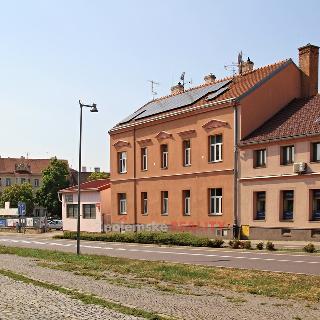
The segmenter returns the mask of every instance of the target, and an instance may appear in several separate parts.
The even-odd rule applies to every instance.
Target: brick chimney
[[[243,61],[241,67],[241,73],[245,73],[253,70],[254,64],[250,59],[249,56],[247,60],[248,61]]]
[[[178,84],[172,87],[171,88],[171,94],[178,94],[184,92],[184,86],[179,82]]]
[[[304,97],[308,97],[316,95],[318,92],[318,67],[319,61],[318,57],[319,53],[319,46],[308,44],[299,48],[299,66],[302,72],[301,77],[301,95]]]
[[[214,83],[216,79],[216,76],[211,73],[207,75],[204,77],[205,84],[207,84]]]

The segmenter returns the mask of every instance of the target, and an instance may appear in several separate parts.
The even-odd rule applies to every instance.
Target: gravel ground
[[[117,313],[108,309],[94,305],[90,305],[84,304],[78,300],[72,299],[67,296],[57,292],[28,284],[8,278],[4,276],[0,275],[0,320],[55,320],[59,319],[70,320],[74,320],[117,319],[121,320],[138,319],[138,318]]]
[[[193,294],[179,294],[161,291],[147,285],[141,288],[129,288],[129,287],[111,284],[104,280],[95,280],[91,277],[79,276],[69,272],[44,268],[36,265],[36,261],[28,258],[24,258],[12,255],[0,255],[0,268],[14,271],[36,279],[52,283],[66,287],[81,290],[87,293],[92,293],[103,298],[146,310],[169,315],[184,319],[223,319],[227,320],[231,319],[266,320],[275,319],[280,320],[287,319],[320,320],[320,303],[310,303],[299,301],[284,300],[259,296],[248,294],[239,294],[228,290],[216,289],[218,290],[197,289],[197,295]],[[78,319],[88,319],[80,316]],[[56,309],[60,309],[59,305]],[[96,319],[92,317],[89,319]]]

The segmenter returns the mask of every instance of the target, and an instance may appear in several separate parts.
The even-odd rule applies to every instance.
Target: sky
[[[100,112],[94,114],[84,109],[83,122],[83,143],[82,164],[88,168],[100,167],[104,170],[109,171],[109,145],[108,130],[121,120],[152,98],[149,79],[161,84],[155,88],[159,97],[170,93],[170,87],[178,82],[182,72],[186,73],[186,81],[192,80],[192,86],[201,84],[206,74],[213,73],[219,78],[231,75],[231,70],[225,70],[224,66],[236,61],[238,53],[242,50],[245,57],[250,57],[257,67],[288,58],[297,62],[298,54],[297,48],[308,43],[320,45],[319,23],[320,19],[320,1],[274,0],[233,1],[197,0],[120,0],[116,1],[100,0],[0,0],[0,152],[1,157],[12,157],[47,158],[55,156],[61,159],[67,159],[72,167],[77,169],[79,134],[79,99],[88,104],[96,103]]]

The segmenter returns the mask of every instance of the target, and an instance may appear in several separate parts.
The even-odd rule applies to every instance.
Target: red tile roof
[[[262,125],[249,135],[249,136],[242,140],[241,144],[245,144],[265,142],[286,138],[295,138],[303,136],[320,134],[320,96],[319,94],[313,97],[307,98],[295,99]]]
[[[30,166],[31,173],[34,174],[41,174],[43,170],[47,168],[49,166],[51,159],[27,159],[23,157],[19,158],[0,158],[0,173],[14,173],[16,169],[15,165],[19,165],[22,164],[28,166]],[[68,161],[64,160],[62,160],[66,162]]]
[[[219,95],[214,99],[209,101],[220,101],[232,98],[239,98],[243,94],[247,92],[263,81],[264,81],[275,72],[285,66],[294,62],[290,59],[286,59],[278,62],[255,69],[239,75],[239,74],[234,76],[221,79],[214,81],[217,83],[228,80],[233,80],[228,86],[229,86],[228,90]],[[170,97],[179,95],[186,92],[189,92],[196,89],[212,85],[212,83],[205,83],[200,85],[186,90],[180,93],[177,93],[161,97],[157,99],[150,101],[152,102],[157,101],[164,100]],[[117,124],[114,128],[121,127],[121,124]],[[149,102],[142,107],[143,108],[148,105],[151,102]],[[196,104],[197,102],[193,103]]]
[[[80,190],[83,191],[99,191],[110,188],[110,179],[97,179],[99,180],[94,180],[86,182],[80,184]],[[78,186],[76,185],[59,191],[62,193],[67,192],[75,192],[78,190]]]

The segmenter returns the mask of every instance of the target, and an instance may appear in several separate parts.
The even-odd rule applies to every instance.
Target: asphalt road
[[[145,260],[165,261],[221,267],[262,270],[267,271],[320,275],[320,256],[316,255],[295,253],[268,252],[247,251],[224,248],[210,248],[176,247],[136,244],[85,241],[81,241],[81,252],[85,254],[94,254]],[[34,248],[71,252],[76,252],[76,243],[74,240],[58,239],[51,239],[50,237],[41,235],[19,234],[0,234],[0,244],[7,246]]]

